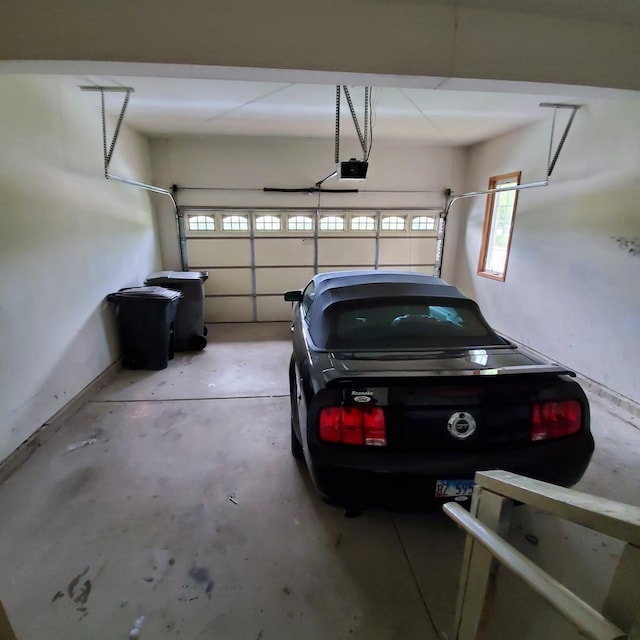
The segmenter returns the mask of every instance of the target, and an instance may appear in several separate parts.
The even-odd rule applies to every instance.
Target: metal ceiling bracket
[[[448,195],[445,209],[441,216],[441,228],[438,235],[438,248],[434,270],[434,275],[440,276],[442,267],[447,218],[451,207],[454,203],[461,199],[493,194],[499,191],[518,191],[531,188],[544,187],[549,186],[549,179],[554,169],[571,127],[576,114],[582,105],[559,103],[539,103],[541,107],[554,109],[548,154],[546,180],[533,182],[512,187],[491,189],[454,195]],[[554,153],[553,146],[557,109],[570,109],[571,113]]]
[[[368,159],[369,129],[369,120],[372,115],[370,112],[370,97],[371,87],[364,87],[364,127],[365,131],[363,135],[355,110],[348,87],[345,85],[336,85],[335,124],[334,162],[337,168],[340,163],[340,123],[341,93],[344,92],[347,99],[353,121],[363,153],[363,159],[365,163]],[[339,171],[335,170],[323,179],[315,183],[315,190],[320,188],[325,181],[337,175]],[[349,190],[353,192],[358,190]]]
[[[171,201],[176,219],[179,239],[183,234],[182,222],[179,215],[177,203],[171,191],[160,187],[115,175],[109,172],[109,167],[131,94],[136,91],[133,87],[91,85],[79,87],[81,91],[92,92],[99,92],[101,97],[101,107],[103,142],[104,175],[106,179],[110,179],[151,192],[167,196]],[[124,98],[112,139],[107,150],[107,133],[105,103],[105,93],[125,93]],[[186,270],[187,259],[186,254],[186,249],[181,241],[180,246],[182,267]]]
[[[540,103],[540,106],[546,108],[554,108],[552,126],[550,137],[549,150],[547,168],[547,178],[550,177],[554,169],[571,127],[577,111],[583,105],[576,105],[561,103]],[[570,109],[571,113],[568,120],[552,159],[553,140],[555,129],[557,109]]]
[[[94,86],[80,86],[80,91],[91,92],[100,92],[101,96],[102,123],[103,137],[103,144],[104,166],[105,177],[108,178],[108,169],[119,133],[129,101],[130,94],[135,91],[132,87]],[[106,116],[105,109],[105,92],[114,93],[125,93],[125,95],[116,126],[108,151],[107,150]]]
[[[168,196],[171,200],[173,204],[174,210],[177,216],[177,204],[171,192],[164,188],[129,179],[114,175],[108,171],[122,123],[123,122],[130,95],[136,90],[131,87],[90,85],[92,86],[80,86],[80,91],[97,92],[101,93],[101,104],[104,164],[105,178],[114,180],[152,192]],[[105,93],[125,93],[125,95],[113,136],[107,151],[106,117],[105,104]]]
[[[372,136],[372,129],[370,130],[369,119],[373,120],[373,113],[370,111],[371,109],[372,87],[365,86],[364,89],[364,148],[365,160],[368,160],[371,141],[367,139],[370,131]]]
[[[352,118],[363,152],[365,159],[367,154],[367,146],[365,137],[363,136],[353,104],[349,90],[347,86],[343,84],[343,90],[349,106]],[[368,100],[365,98],[365,125],[368,121]],[[368,99],[368,88],[365,88],[366,93],[365,94]]]
[[[341,89],[340,85],[336,85],[336,102],[335,125],[335,153],[334,157],[335,163],[337,166],[339,162],[339,148],[340,126],[340,113],[341,93]]]

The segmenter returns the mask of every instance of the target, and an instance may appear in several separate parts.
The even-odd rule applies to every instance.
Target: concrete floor
[[[0,594],[20,640],[126,639],[137,619],[145,617],[139,637],[160,640],[171,638],[239,640],[302,639],[433,639],[450,637],[464,537],[442,513],[410,514],[367,512],[358,519],[345,519],[341,510],[325,505],[314,492],[305,469],[290,457],[287,367],[290,352],[288,323],[210,326],[210,347],[198,354],[178,354],[164,372],[124,371],[78,412],[0,487]],[[594,605],[601,605],[621,544],[521,506],[514,511],[510,541]],[[592,420],[598,446],[592,464],[577,489],[639,505],[639,421],[592,397]],[[579,637],[506,573],[499,575],[498,599],[488,638],[575,638]]]

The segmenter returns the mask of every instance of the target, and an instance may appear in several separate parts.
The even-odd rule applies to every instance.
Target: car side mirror
[[[284,300],[290,302],[302,302],[302,290],[295,290],[293,291],[288,291],[284,293]]]

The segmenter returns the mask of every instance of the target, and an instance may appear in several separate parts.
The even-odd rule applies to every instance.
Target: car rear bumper
[[[590,461],[595,446],[590,432],[575,437],[497,452],[452,453],[435,455],[389,454],[378,451],[364,452],[360,450],[352,453],[344,450],[328,452],[324,446],[321,451],[311,451],[307,461],[315,485],[324,499],[330,503],[354,507],[377,507],[408,509],[420,509],[432,507],[444,501],[435,497],[436,480],[453,479],[471,479],[479,470],[500,469],[563,486],[571,486],[580,480]]]

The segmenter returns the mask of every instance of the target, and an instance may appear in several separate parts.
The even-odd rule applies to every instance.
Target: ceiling
[[[124,122],[149,137],[164,137],[178,135],[237,135],[260,136],[323,137],[334,140],[336,86],[332,84],[246,80],[115,76],[67,76],[66,84],[78,86],[128,86],[133,88]],[[437,78],[424,81],[425,88],[394,86],[373,86],[373,135],[378,139],[411,140],[425,144],[455,146],[468,146],[530,123],[549,114],[549,110],[539,106],[541,102],[559,102],[581,104],[601,95],[606,95],[606,91],[576,87],[499,82],[461,81]],[[356,135],[346,98],[341,94],[341,137]],[[350,91],[361,126],[364,112],[364,86],[351,86]],[[106,111],[117,118],[123,99],[123,93],[105,93]],[[78,95],[99,103],[99,98],[94,92]],[[380,77],[381,82],[391,83],[388,78]],[[394,78],[394,85],[402,81]]]

